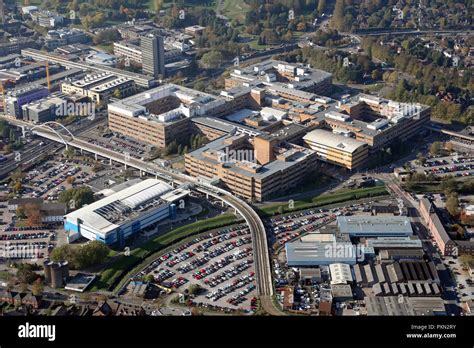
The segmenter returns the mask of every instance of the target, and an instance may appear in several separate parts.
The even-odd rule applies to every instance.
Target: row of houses
[[[134,305],[103,301],[82,305],[69,305],[61,304],[52,309],[50,307],[48,301],[43,301],[41,296],[36,296],[31,293],[24,293],[5,290],[0,290],[0,305],[7,304],[20,308],[10,311],[2,311],[0,315],[10,316],[11,315],[28,315],[35,314],[54,316],[67,316],[71,315],[80,316],[141,316],[146,315],[145,309],[138,305]]]
[[[442,254],[446,256],[469,255],[474,255],[474,241],[462,240],[452,240],[441,220],[438,214],[435,204],[427,198],[421,198],[419,205],[419,210],[422,217],[426,223],[429,231],[433,237]]]
[[[0,291],[0,303],[7,303],[11,305],[18,306],[24,305],[25,306],[30,306],[35,309],[39,309],[38,308],[41,302],[41,296],[36,296],[31,293],[26,293],[16,292],[5,290]]]

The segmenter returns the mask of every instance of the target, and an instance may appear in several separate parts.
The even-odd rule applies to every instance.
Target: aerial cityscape
[[[88,0],[0,0],[0,317],[187,316],[348,316],[352,317],[389,316],[474,316],[474,46],[472,1],[272,0]]]

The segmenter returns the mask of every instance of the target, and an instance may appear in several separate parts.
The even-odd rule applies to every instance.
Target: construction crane
[[[6,95],[5,97],[6,92],[5,85],[9,82],[14,82],[10,80],[2,80],[4,81],[0,81],[0,92],[2,96],[2,102],[3,112],[6,116]]]
[[[49,63],[48,61],[40,62],[36,62],[22,61],[18,57],[16,61],[15,59],[15,66],[20,68],[21,64],[21,63],[28,64],[32,64],[39,65],[44,64],[45,68],[47,84],[48,94],[52,93],[51,92],[51,84],[49,72]],[[2,98],[3,110],[3,112],[6,116],[6,92],[5,85],[9,82],[15,83],[15,81],[9,80],[3,80],[5,81],[0,81],[0,91]]]
[[[47,82],[48,94],[51,93],[51,85],[49,71],[49,63],[48,61],[38,62],[34,61],[34,62],[27,61],[23,61],[19,63],[21,64],[22,63],[26,64],[39,65],[43,64],[45,66],[46,78]]]

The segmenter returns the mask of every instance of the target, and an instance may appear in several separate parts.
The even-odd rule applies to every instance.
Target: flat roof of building
[[[264,134],[263,132],[253,128],[226,120],[214,117],[201,116],[203,117],[194,117],[190,120],[195,123],[228,133],[232,132],[235,129],[237,132],[254,135]]]
[[[189,114],[187,117],[204,116],[210,110],[226,103],[224,99],[217,96],[195,90],[174,84],[166,84],[118,101],[108,105],[108,110],[116,112],[129,117],[140,117],[146,120],[156,122],[167,122],[160,119],[174,119],[179,115],[183,115],[186,109]],[[147,106],[152,103],[161,99],[171,96],[177,98],[181,101],[181,106],[158,115],[151,113]]]
[[[414,236],[408,237],[380,237],[367,239],[366,244],[367,246],[375,248],[422,248],[422,243],[419,238]]]
[[[298,264],[303,265],[311,265],[337,263],[345,263],[356,264],[356,249],[351,243],[337,242],[302,242],[298,240],[285,245],[287,260],[289,265],[294,265]],[[336,252],[339,250],[344,250],[344,252]]]
[[[404,216],[361,216],[356,216],[341,216],[337,217],[337,223],[341,233],[358,235],[365,234],[369,235],[381,233],[392,234],[390,233],[412,235],[413,231],[410,220]]]
[[[280,61],[269,59],[264,61],[256,63],[246,67],[234,69],[234,73],[231,73],[231,77],[240,78],[245,78],[251,80],[258,80],[264,82],[266,78],[267,73],[272,74],[272,70],[280,69],[286,72],[295,73],[295,77],[299,78],[288,82],[293,85],[294,89],[301,89],[322,81],[332,77],[331,73],[321,70],[313,68],[310,68],[306,65],[299,63],[289,63],[284,61]],[[269,82],[268,85],[280,85],[284,86],[285,84],[276,81],[274,82]],[[296,75],[296,69],[300,72]]]
[[[93,274],[77,273],[76,275],[69,279],[65,287],[66,290],[81,292],[84,292],[90,285],[93,282],[96,277],[97,276]]]
[[[229,162],[225,164],[226,169],[230,170],[249,177],[254,177],[263,178],[284,170],[306,159],[306,158],[314,153],[314,151],[309,149],[289,144],[291,148],[287,151],[289,155],[285,161],[276,159],[264,165],[259,165],[259,164],[247,161],[246,164],[256,171],[251,171],[241,167],[238,164],[244,161]],[[237,135],[230,134],[221,137],[211,142],[192,152],[187,155],[199,160],[207,162],[213,165],[221,163],[216,154],[216,158],[212,158],[206,154],[212,153],[217,154],[220,152],[225,153],[225,149],[230,145],[225,141]],[[247,136],[242,134],[237,136]]]
[[[352,298],[353,296],[352,289],[350,285],[346,284],[332,284],[331,287],[331,291],[334,299],[335,298]]]

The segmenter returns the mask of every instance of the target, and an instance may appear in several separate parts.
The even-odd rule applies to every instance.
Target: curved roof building
[[[73,241],[81,236],[91,240],[100,240],[107,244],[122,243],[127,238],[148,226],[168,217],[170,213],[170,200],[162,197],[174,190],[171,186],[157,179],[148,179],[142,181],[66,215],[64,221],[65,229],[69,234],[69,241]]]

